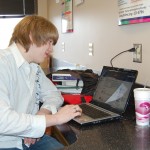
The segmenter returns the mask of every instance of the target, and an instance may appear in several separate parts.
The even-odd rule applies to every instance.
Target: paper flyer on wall
[[[122,25],[133,24],[146,22],[150,22],[150,0],[118,0],[118,5],[119,19],[119,23],[117,24]]]

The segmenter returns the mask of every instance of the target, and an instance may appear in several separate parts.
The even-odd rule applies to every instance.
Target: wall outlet
[[[62,42],[61,44],[62,48],[62,52],[65,52],[65,42]]]
[[[135,48],[135,52],[133,54],[133,62],[142,63],[142,44],[133,44],[134,48]]]
[[[93,56],[93,43],[89,43],[89,45],[87,46],[89,46],[88,50],[89,52],[89,56]]]

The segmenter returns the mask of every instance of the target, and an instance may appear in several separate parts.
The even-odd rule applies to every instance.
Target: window
[[[4,16],[9,15],[13,15],[11,14],[15,15],[19,15],[24,14],[24,8],[23,10],[24,6],[23,0],[0,0],[0,15]]]
[[[4,17],[2,18],[13,16],[22,16],[34,14],[37,14],[37,0],[0,0],[0,17]]]
[[[1,18],[0,19],[0,49],[3,49],[8,47],[9,41],[11,37],[13,30],[16,25],[22,18],[3,18],[5,19]]]

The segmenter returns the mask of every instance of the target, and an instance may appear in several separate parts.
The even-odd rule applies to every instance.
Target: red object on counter
[[[62,94],[63,98],[64,98],[64,102],[70,104],[80,104],[85,102],[89,103],[87,102],[91,102],[93,97],[92,96],[77,94]]]

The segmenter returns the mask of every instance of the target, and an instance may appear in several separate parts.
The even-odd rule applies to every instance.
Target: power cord
[[[123,53],[128,52],[135,52],[137,50],[135,48],[131,48],[131,49],[123,51],[113,57],[110,61],[111,67],[113,67],[113,66],[112,62],[115,58]]]

